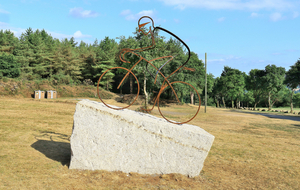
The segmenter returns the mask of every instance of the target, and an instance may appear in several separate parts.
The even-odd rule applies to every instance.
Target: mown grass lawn
[[[70,149],[69,138],[72,132],[73,116],[75,109],[75,104],[80,98],[44,100],[0,98],[0,189],[300,189],[300,122],[288,120],[269,118],[265,116],[233,112],[227,109],[207,108],[207,114],[204,113],[204,107],[202,107],[197,117],[189,123],[201,127],[215,136],[215,140],[207,158],[204,163],[204,167],[199,176],[192,178],[177,174],[159,175],[142,175],[134,173],[129,174],[118,172],[68,170],[70,159]],[[188,106],[184,109],[176,109],[168,108],[170,112],[184,112],[188,110]],[[160,117],[156,107],[151,114]],[[136,109],[138,105],[129,108]]]

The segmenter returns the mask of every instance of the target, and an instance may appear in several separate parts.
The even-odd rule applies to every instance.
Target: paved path
[[[253,112],[243,111],[235,110],[231,110],[229,111],[236,112],[249,114],[253,114],[265,116],[271,118],[282,119],[287,120],[300,121],[300,117],[299,116],[279,115],[274,114],[270,113],[265,113]]]

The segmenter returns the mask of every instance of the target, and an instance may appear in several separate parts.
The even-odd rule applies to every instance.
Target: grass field
[[[159,175],[142,175],[134,173],[129,174],[118,172],[69,170],[68,165],[70,161],[70,149],[69,138],[72,132],[73,116],[75,109],[75,104],[80,98],[69,98],[50,100],[0,98],[0,189],[300,189],[300,122],[291,120],[269,118],[264,116],[244,113],[232,112],[233,110],[208,107],[205,115],[203,106],[198,115],[190,124],[197,125],[215,136],[215,140],[199,176],[192,178],[177,174]],[[184,113],[185,109],[169,109],[173,112],[179,111]],[[151,114],[158,116],[157,108]],[[132,106],[131,109],[135,109],[139,106]],[[186,110],[190,108],[186,105]]]

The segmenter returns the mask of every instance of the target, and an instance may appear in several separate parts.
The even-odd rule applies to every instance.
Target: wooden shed
[[[51,91],[47,91],[47,99],[53,99],[57,98],[57,92],[55,91],[49,90]]]
[[[44,99],[45,97],[45,91],[37,90],[36,92],[35,90],[34,97],[36,99]]]

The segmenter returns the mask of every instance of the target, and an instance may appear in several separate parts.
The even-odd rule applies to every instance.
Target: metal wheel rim
[[[137,100],[139,93],[140,89],[139,82],[137,78],[129,69],[122,67],[115,67],[111,68],[105,71],[99,78],[97,85],[97,92],[98,96],[102,103],[106,105],[108,107],[115,110],[121,110],[129,107]],[[124,69],[131,73],[134,77],[136,79],[138,87],[138,90],[137,95],[132,103],[125,107],[119,108],[114,108],[105,103],[102,99],[100,95],[99,89],[99,85],[100,81],[104,75],[104,74],[110,70],[112,70],[113,69]]]
[[[177,81],[169,83],[172,85],[174,83],[181,83],[186,84],[192,87],[195,91],[196,92],[199,99],[199,104],[198,109],[196,113],[192,118],[187,121],[179,123],[171,121],[164,116],[161,111],[159,107],[159,99],[162,92],[160,92],[157,99],[157,103],[158,109],[163,118],[167,120],[169,122],[175,124],[182,124],[187,123],[194,119],[198,114],[199,110],[200,110],[201,102],[200,96],[196,89],[190,84],[182,81]]]

